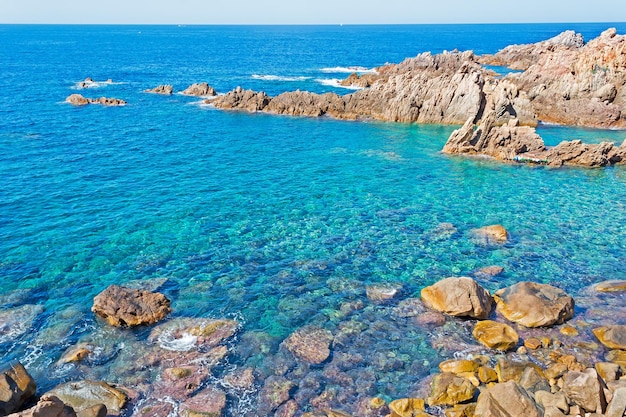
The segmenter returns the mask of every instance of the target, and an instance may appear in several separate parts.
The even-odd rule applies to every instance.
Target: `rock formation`
[[[146,324],[151,324],[161,320],[171,312],[170,302],[163,294],[125,288],[116,285],[112,285],[96,296],[91,310],[99,316],[103,318],[110,324],[114,326],[127,326],[131,327]]]
[[[330,355],[330,344],[333,338],[332,334],[330,331],[314,326],[309,326],[298,329],[294,332],[283,342],[286,349],[293,353],[297,358],[312,364],[319,364],[325,361]]]
[[[31,377],[20,362],[9,365],[9,368],[0,374],[0,415],[5,415],[16,411],[28,400],[35,395],[36,388],[36,384],[32,377]]]
[[[47,395],[56,397],[65,404],[73,408],[75,412],[79,413],[87,409],[101,405],[105,406],[109,414],[115,416],[120,415],[127,401],[127,395],[119,390],[104,382],[83,380],[85,381],[70,382],[60,385],[47,393]]]
[[[75,106],[83,106],[89,104],[98,104],[106,106],[122,106],[127,104],[125,100],[120,99],[103,97],[99,98],[86,98],[79,94],[72,94],[66,98],[66,102]]]
[[[173,93],[173,86],[171,85],[160,85],[152,89],[145,90],[145,92],[163,95],[172,95]]]
[[[183,95],[196,96],[202,97],[203,96],[217,96],[216,90],[205,82],[202,83],[197,83],[193,84],[186,89],[182,93]]]

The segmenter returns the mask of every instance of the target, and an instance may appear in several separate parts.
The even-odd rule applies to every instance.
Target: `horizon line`
[[[540,25],[561,24],[626,24],[626,21],[601,21],[557,21],[513,22],[455,22],[401,23],[297,23],[170,23],[148,23],[144,22],[136,23],[119,23],[101,22],[97,23],[55,22],[0,22],[0,25],[14,25],[53,26],[62,25],[85,26],[177,26],[181,27],[186,26],[393,26],[434,25],[523,25],[536,24]]]

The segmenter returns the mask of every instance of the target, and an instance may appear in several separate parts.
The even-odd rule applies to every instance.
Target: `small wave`
[[[257,79],[267,81],[274,81],[291,82],[304,81],[309,79],[312,77],[300,76],[290,76],[268,75],[264,75],[254,74],[251,76],[253,79]]]
[[[157,338],[159,346],[167,350],[180,352],[189,351],[195,347],[197,340],[197,336],[192,335],[188,333],[183,333],[181,337],[177,338],[173,336],[170,332],[165,332]]]
[[[333,67],[321,68],[320,71],[326,73],[355,73],[353,72],[362,73],[377,73],[376,69],[369,69],[365,67],[359,66],[349,66],[347,67]]]
[[[316,79],[315,81],[323,85],[329,86],[337,88],[342,88],[352,90],[359,90],[363,89],[363,87],[355,86],[351,86],[353,85],[347,86],[341,85],[342,80],[335,78],[331,78],[333,79]]]
[[[75,83],[73,89],[83,89],[98,88],[105,87],[109,85],[120,85],[125,83],[119,82],[114,82],[110,79],[103,81],[97,81],[90,79],[86,79]]]

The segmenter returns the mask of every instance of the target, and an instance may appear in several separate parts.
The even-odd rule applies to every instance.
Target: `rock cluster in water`
[[[612,143],[586,144],[579,141],[564,142],[555,147],[547,147],[534,129],[539,121],[579,126],[626,129],[626,38],[611,28],[586,45],[580,34],[569,31],[549,40],[530,45],[513,45],[494,55],[478,57],[471,52],[446,52],[436,55],[424,53],[400,63],[379,67],[376,74],[352,74],[340,84],[365,88],[354,93],[342,96],[332,93],[288,92],[272,97],[264,93],[239,88],[211,101],[214,106],[221,109],[256,111],[288,115],[317,117],[326,115],[340,119],[369,118],[386,121],[449,124],[463,124],[462,128],[454,132],[443,149],[444,153],[486,155],[500,160],[554,165],[603,166],[626,162],[626,143],[618,147]],[[480,64],[500,65],[525,70],[502,78]]]
[[[114,98],[101,97],[99,98],[86,98],[80,94],[72,94],[66,98],[66,102],[75,106],[82,106],[90,104],[98,104],[106,106],[122,106],[127,104],[125,100]]]

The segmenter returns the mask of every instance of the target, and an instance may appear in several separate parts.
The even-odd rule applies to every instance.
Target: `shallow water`
[[[174,83],[178,90],[204,79],[222,91],[241,85],[274,93],[297,88],[341,92],[314,80],[346,75],[328,73],[327,68],[357,66],[369,68],[426,50],[474,47],[489,53],[503,46],[492,39],[495,27],[440,27],[354,28],[343,38],[331,27],[174,28],[166,27],[0,27],[2,37],[10,40],[0,52],[6,67],[0,81],[0,265],[2,320],[19,317],[27,325],[0,329],[0,363],[21,359],[36,378],[42,391],[61,381],[90,377],[128,384],[156,376],[144,370],[130,377],[124,370],[143,347],[150,329],[110,330],[90,312],[93,297],[109,285],[168,278],[159,290],[172,299],[173,317],[231,317],[242,322],[240,337],[231,346],[230,366],[254,366],[263,377],[281,360],[278,344],[294,329],[316,323],[340,335],[349,326],[367,326],[359,338],[349,338],[335,351],[372,357],[370,364],[357,366],[375,373],[377,385],[366,393],[391,398],[407,395],[448,350],[431,341],[457,331],[469,343],[467,328],[457,321],[427,332],[409,320],[394,318],[392,305],[373,305],[365,296],[365,285],[388,282],[402,285],[401,299],[418,296],[422,287],[449,276],[467,275],[489,264],[506,268],[502,277],[481,281],[490,291],[523,280],[556,284],[576,296],[597,281],[626,278],[626,172],[625,168],[585,169],[506,165],[489,160],[446,156],[439,152],[454,126],[424,126],[371,122],[355,122],[222,112],[198,104],[198,100],[178,95],[163,97],[141,92],[158,84]],[[87,75],[100,82],[112,77],[115,83],[78,91],[87,96],[121,97],[130,103],[123,108],[74,107],[61,103]],[[568,139],[623,141],[626,133],[543,126],[538,129],[549,145]],[[88,339],[100,347],[98,358],[86,366],[54,366],[66,347]],[[472,237],[471,229],[498,222],[508,229],[513,239],[503,246],[486,246]],[[500,27],[514,43],[534,41],[557,34],[560,26],[530,25],[524,30]],[[356,313],[345,314],[347,303],[364,303]],[[284,79],[253,77],[257,74],[297,78]],[[584,27],[597,33],[607,25]]]

